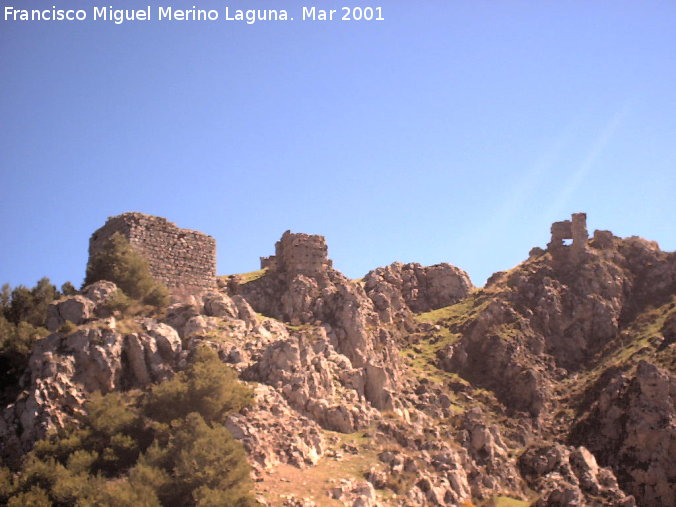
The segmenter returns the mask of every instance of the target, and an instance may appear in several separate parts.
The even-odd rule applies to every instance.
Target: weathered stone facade
[[[293,274],[299,274],[312,275],[323,272],[332,267],[332,261],[328,259],[328,249],[324,237],[319,235],[311,235],[300,233],[292,233],[287,230],[275,246],[275,256],[261,257],[261,267]]]
[[[90,239],[89,252],[90,257],[102,248],[106,240],[116,232],[122,234],[129,242],[148,262],[151,273],[156,279],[166,285],[172,292],[187,291],[198,291],[216,287],[216,243],[213,237],[197,231],[181,229],[164,218],[133,212],[128,212],[109,218],[105,225],[92,234]]]

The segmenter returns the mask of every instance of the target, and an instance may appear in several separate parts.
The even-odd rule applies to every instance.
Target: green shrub
[[[238,383],[235,372],[229,368],[224,368],[216,352],[206,347],[201,347],[194,352],[189,366],[185,371],[177,373],[173,378],[153,387],[146,401],[146,410],[155,420],[166,423],[186,416],[192,412],[198,413],[208,422],[219,421],[229,413],[238,411],[250,404],[253,395],[250,389]]]
[[[16,330],[16,326],[10,322],[2,315],[0,315],[0,350],[4,350],[8,348],[13,341]]]
[[[23,286],[19,286],[13,289],[8,284],[4,284],[0,290],[0,373],[0,395],[11,397],[13,392],[18,389],[17,383],[27,364],[28,358],[33,344],[36,340],[49,334],[47,330],[43,327],[46,320],[48,306],[57,296],[56,288],[51,284],[48,278],[41,278],[33,289],[29,289]]]
[[[134,250],[123,235],[116,233],[106,240],[101,250],[94,254],[89,260],[84,286],[102,280],[113,281],[126,295],[135,300],[158,307],[166,306],[169,301],[169,295],[167,289],[156,281],[151,274],[146,260]]]
[[[0,503],[17,506],[30,505],[146,507],[176,506],[253,506],[252,484],[244,447],[218,422],[228,414],[245,406],[252,399],[250,390],[239,383],[233,371],[219,360],[215,352],[205,348],[194,352],[187,370],[145,392],[94,394],[86,405],[80,424],[36,443],[34,450],[25,457],[20,472],[14,476],[6,469],[0,469]],[[180,406],[163,407],[167,403]]]
[[[12,497],[7,503],[7,507],[52,507],[52,502],[50,501],[46,491],[38,487],[34,487],[29,490]]]
[[[159,308],[167,306],[170,299],[168,290],[164,286],[157,284],[149,290],[143,298],[142,301],[145,304],[157,307]]]
[[[143,484],[131,484],[126,480],[119,480],[119,481],[104,483],[101,488],[87,498],[83,499],[78,502],[78,507],[97,507],[101,506],[112,507],[163,507],[154,490],[150,486]]]
[[[0,315],[0,373],[0,393],[6,394],[11,398],[10,392],[17,390],[19,378],[23,373],[27,365],[32,346],[35,341],[49,334],[45,328],[32,326],[29,322],[21,321],[15,325]]]
[[[49,278],[44,277],[37,282],[33,289],[29,289],[22,285],[18,286],[12,290],[9,299],[7,294],[9,287],[6,283],[3,287],[3,311],[5,318],[16,325],[23,321],[29,323],[35,327],[44,327],[47,314],[47,308],[51,302],[55,300],[57,296],[57,291],[55,286],[51,284]]]
[[[129,472],[129,483],[135,486],[145,485],[149,487],[154,491],[165,491],[170,490],[173,483],[173,479],[168,472],[159,467],[147,464],[145,459],[141,459]]]
[[[11,287],[8,283],[4,283],[0,288],[0,315],[4,315],[8,308],[11,301]]]
[[[70,281],[66,281],[61,287],[60,291],[62,295],[67,296],[72,296],[76,294],[77,294],[77,290],[74,286]]]
[[[117,311],[123,314],[127,312],[127,310],[135,304],[134,300],[130,299],[121,289],[117,289],[110,297],[105,303],[105,307],[111,312]]]
[[[171,471],[174,482],[170,487],[171,498],[167,498],[167,505],[254,505],[249,503],[251,486],[245,452],[241,444],[220,424],[208,425],[200,414],[194,412],[189,414],[176,425],[169,443],[170,454],[172,458]],[[217,499],[222,503],[216,504],[212,503]]]
[[[75,474],[88,473],[92,468],[98,457],[98,453],[86,451],[81,449],[77,449],[70,454],[67,459],[67,464],[66,468],[71,472]]]
[[[4,505],[11,496],[15,493],[16,489],[12,474],[10,470],[6,467],[0,467],[0,504]]]
[[[25,355],[29,355],[32,349],[33,343],[40,338],[46,337],[49,333],[45,328],[40,327],[36,327],[27,322],[21,321],[16,327],[14,338],[9,344],[10,350],[14,350],[17,354]]]

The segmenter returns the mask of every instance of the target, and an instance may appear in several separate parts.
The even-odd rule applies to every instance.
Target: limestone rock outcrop
[[[296,325],[319,325],[323,327],[335,351],[347,357],[354,368],[364,368],[366,383],[364,391],[367,400],[380,409],[386,409],[392,406],[391,396],[382,396],[382,389],[372,387],[373,383],[367,379],[379,377],[376,382],[394,387],[397,382],[398,357],[391,334],[381,323],[371,301],[361,286],[353,282],[334,269],[327,257],[327,248],[323,237],[291,233],[287,231],[276,245],[276,256],[263,259],[263,265],[267,271],[262,277],[244,284],[230,284],[230,291],[245,298],[256,312]]]
[[[627,495],[619,488],[616,477],[610,469],[599,467],[593,454],[583,447],[569,448],[559,444],[535,446],[526,450],[519,458],[519,465],[523,474],[531,488],[540,493],[540,499],[535,503],[535,507],[555,507],[592,505],[614,507],[634,507],[636,503],[632,495]]]
[[[296,333],[292,336],[269,345],[256,363],[244,372],[244,378],[259,381],[273,386],[281,393],[291,406],[318,423],[324,428],[345,433],[351,433],[365,427],[374,416],[374,409],[365,402],[365,393],[368,385],[373,384],[372,390],[379,388],[381,393],[371,393],[371,400],[380,397],[382,406],[392,408],[392,394],[387,388],[387,379],[385,375],[373,382],[370,376],[374,375],[368,368],[362,369],[353,368],[348,358],[336,352],[329,341],[323,328],[318,328],[313,331]]]
[[[361,480],[342,479],[328,491],[330,498],[341,502],[342,505],[348,505],[354,507],[377,507],[377,500],[374,488],[370,482]]]
[[[225,424],[235,438],[243,442],[249,454],[255,473],[259,475],[265,470],[269,470],[281,463],[287,463],[302,468],[316,464],[325,451],[325,442],[318,425],[290,408],[283,397],[272,386],[260,385],[255,388],[255,399],[253,407],[246,409],[240,414],[233,414],[228,417]]]
[[[520,412],[534,419],[537,433],[548,438],[566,438],[567,425],[574,422],[567,412],[553,413],[568,404],[585,415],[574,427],[574,443],[587,447],[603,465],[611,467],[624,491],[634,496],[638,504],[648,506],[674,503],[672,460],[668,459],[670,443],[667,434],[673,434],[673,387],[673,374],[648,363],[640,363],[632,381],[629,372],[633,357],[660,357],[663,364],[670,363],[670,318],[665,316],[676,292],[676,254],[659,250],[657,244],[636,238],[621,239],[597,230],[592,240],[586,239],[586,229],[578,217],[575,231],[552,229],[553,239],[547,251],[534,252],[528,260],[510,272],[496,273],[479,293],[468,299],[465,317],[452,320],[445,328],[459,337],[437,351],[438,365],[447,371],[457,373],[474,385],[481,385],[492,391],[514,414]],[[555,493],[547,506],[584,501],[585,490],[576,495],[568,491]],[[651,329],[650,319],[663,319],[662,334],[640,335]],[[637,335],[645,336],[643,348],[632,345]],[[566,246],[557,240],[573,236],[574,245]],[[652,389],[660,390],[659,402],[646,393]],[[598,377],[587,374],[594,369],[607,373]]]
[[[363,280],[366,293],[373,302],[381,320],[386,323],[394,322],[397,317],[405,319],[406,310],[416,313],[425,312],[454,304],[466,296],[473,287],[469,277],[465,271],[446,263],[429,266],[422,266],[417,263],[404,264],[396,262],[388,266],[376,269],[368,273]]]
[[[94,303],[86,297],[79,295],[75,295],[58,302],[50,304],[48,308],[48,314],[46,322],[47,329],[51,331],[55,331],[67,321],[78,325],[83,323],[93,317]]]
[[[24,390],[16,401],[3,409],[0,419],[0,434],[4,443],[3,454],[7,457],[16,458],[16,454],[28,449],[51,428],[63,428],[73,415],[81,412],[84,403],[91,392],[98,391],[103,393],[142,386],[165,379],[170,375],[180,359],[182,350],[180,338],[173,328],[150,319],[140,320],[138,332],[125,333],[118,330],[113,317],[97,322],[98,326],[79,329],[70,334],[55,333],[37,342],[34,347],[23,380]]]
[[[46,326],[49,331],[56,331],[67,321],[77,325],[84,324],[87,320],[99,317],[106,317],[110,314],[104,305],[117,290],[117,286],[113,282],[105,281],[98,281],[84,288],[80,294],[63,298],[50,304],[47,309]]]
[[[490,293],[479,294],[472,302],[472,316],[457,327],[463,338],[438,353],[440,362],[445,369],[462,373],[467,379],[495,390],[509,407],[539,416],[550,397],[549,381],[563,378],[567,373],[587,368],[602,350],[618,337],[623,323],[650,304],[657,305],[676,292],[676,255],[660,251],[656,244],[631,238],[616,241],[611,249],[597,249],[593,242],[585,246],[584,256],[573,266],[555,261],[548,252],[530,259],[511,272],[495,274],[486,285]]]

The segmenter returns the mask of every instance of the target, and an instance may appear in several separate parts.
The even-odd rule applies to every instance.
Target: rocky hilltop
[[[260,504],[297,506],[458,505],[515,506],[676,506],[675,420],[676,254],[660,250],[657,244],[637,237],[619,238],[604,230],[588,237],[585,214],[577,213],[570,221],[555,222],[547,249],[534,248],[524,262],[510,270],[494,274],[484,288],[475,288],[464,271],[447,263],[431,266],[397,263],[371,271],[361,280],[350,280],[332,267],[324,237],[286,232],[276,244],[274,256],[261,258],[261,271],[219,277],[216,286],[186,293],[184,285],[161,316],[125,319],[105,304],[116,294],[115,284],[104,280],[49,305],[47,324],[52,334],[35,343],[16,398],[1,408],[0,427],[3,462],[11,465],[51,430],[72,423],[91,393],[143,389],[184,369],[193,350],[207,344],[254,389],[254,404],[227,417],[226,428],[246,447]],[[191,251],[181,235],[182,251]]]

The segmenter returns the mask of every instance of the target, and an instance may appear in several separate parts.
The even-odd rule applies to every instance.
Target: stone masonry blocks
[[[181,290],[196,291],[210,289],[216,286],[216,243],[213,237],[197,231],[181,229],[164,218],[133,212],[128,212],[110,218],[103,226],[93,233],[90,239],[89,250],[90,257],[102,248],[106,240],[116,232],[122,234],[129,242],[147,261],[153,277],[164,284],[173,292]]]
[[[261,268],[268,268],[294,274],[299,273],[307,275],[311,275],[323,272],[327,269],[332,267],[332,261],[328,259],[328,250],[324,236],[311,235],[286,231],[275,245],[275,256],[261,257]]]

